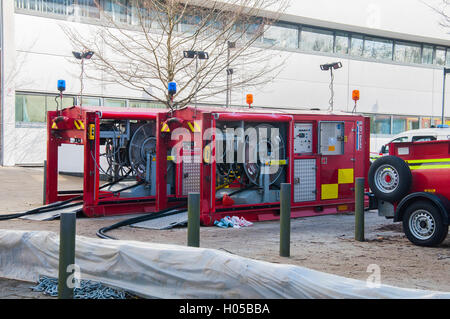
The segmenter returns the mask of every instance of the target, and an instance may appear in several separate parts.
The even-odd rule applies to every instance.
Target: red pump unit
[[[201,199],[201,223],[208,226],[228,215],[242,216],[251,221],[273,220],[279,218],[280,183],[292,183],[292,217],[311,216],[354,211],[354,177],[366,177],[370,163],[369,159],[370,123],[369,118],[354,114],[291,110],[202,108],[188,107],[172,111],[157,109],[115,109],[99,107],[73,107],[60,112],[48,112],[48,148],[47,203],[72,198],[77,194],[60,194],[57,189],[57,148],[64,143],[84,146],[84,213],[90,217],[108,215],[158,211],[179,205],[186,200],[188,193],[199,192]],[[109,173],[109,178],[117,183],[104,189],[100,185],[100,174],[102,170]],[[106,157],[107,168],[101,168],[100,154]]]

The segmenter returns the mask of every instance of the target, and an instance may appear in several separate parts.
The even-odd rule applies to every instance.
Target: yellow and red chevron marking
[[[85,128],[83,121],[79,120],[74,120],[74,126],[75,126],[77,130],[84,130]]]

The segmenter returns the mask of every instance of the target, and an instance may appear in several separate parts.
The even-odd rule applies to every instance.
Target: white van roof
[[[392,140],[405,136],[416,136],[437,135],[450,135],[450,128],[425,128],[423,129],[418,129],[406,131],[396,135],[392,138]]]

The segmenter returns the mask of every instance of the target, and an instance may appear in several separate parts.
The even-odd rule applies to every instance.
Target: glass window
[[[100,98],[88,97],[84,97],[83,95],[82,101],[82,105],[85,106],[101,106],[101,100]]]
[[[446,62],[446,66],[450,66],[450,49],[448,48],[447,47]]]
[[[433,46],[425,45],[423,45],[422,58],[422,63],[427,64],[433,64]]]
[[[95,18],[99,19],[98,18],[100,17],[99,10],[96,4],[96,0],[77,0],[77,2],[79,9],[79,14],[84,17]]]
[[[131,99],[129,102],[129,106],[133,108],[165,108],[167,107],[163,104],[158,102],[154,102],[136,101],[131,101]]]
[[[435,64],[440,65],[445,65],[446,57],[446,52],[445,48],[441,48],[440,47],[436,48],[435,60]]]
[[[337,53],[344,54],[348,54],[349,52],[349,38],[347,34],[341,33],[336,33],[335,39],[335,43],[334,52]]]
[[[55,98],[57,99],[58,103],[58,107],[59,109],[63,108],[67,108],[71,107],[75,104],[74,102],[74,98],[72,97],[63,97],[62,104],[62,108],[61,106],[61,102],[60,98],[55,95],[56,96],[47,96],[46,99],[47,111],[54,110],[56,110],[57,104]]]
[[[393,123],[392,134],[398,134],[407,131],[420,128],[419,127],[419,118],[417,117],[397,116],[393,116]]]
[[[197,26],[202,22],[201,19],[201,17],[199,16],[186,15],[181,21],[180,27],[180,31],[183,32],[193,33],[197,30]]]
[[[421,120],[421,128],[430,128],[431,126],[431,118],[429,117],[422,117]]]
[[[393,43],[391,40],[387,40],[369,37],[365,37],[364,45],[364,49],[363,56],[367,58],[382,59],[387,60],[392,58]]]
[[[407,142],[408,138],[409,137],[404,136],[404,137],[397,138],[391,141],[391,143],[396,143]]]
[[[409,44],[400,42],[396,42],[395,44],[395,48],[394,59],[396,61],[407,63],[421,63],[421,45],[415,44]]]
[[[419,142],[430,141],[434,141],[438,139],[434,136],[413,136],[412,138],[412,142]]]
[[[329,52],[333,52],[333,33],[330,31],[324,31],[315,29],[307,28],[302,28],[301,33],[301,49],[310,51]]]
[[[103,2],[103,8],[111,17],[114,21],[123,23],[127,23],[128,21],[128,15],[131,11],[127,0],[109,0]]]
[[[298,38],[299,32],[297,27],[285,25],[277,24],[269,27],[264,33],[263,39],[264,43],[275,46],[287,48],[298,48]]]
[[[386,115],[375,115],[371,116],[371,134],[391,134],[391,117]]]
[[[65,15],[72,15],[74,12],[74,0],[15,0],[15,7],[19,9],[27,9],[47,13]]]
[[[46,120],[46,97],[43,95],[34,95],[16,94],[15,100],[16,122],[39,122],[44,123]]]
[[[406,122],[407,120],[407,130],[412,130],[421,128],[420,127],[419,118],[417,117],[407,117]]]
[[[117,99],[105,98],[104,101],[104,106],[109,107],[126,107],[126,100]]]
[[[362,56],[364,45],[364,41],[362,36],[352,35],[351,40],[351,49],[350,54],[356,56]]]
[[[395,135],[403,132],[407,130],[407,126],[406,119],[405,117],[399,117],[395,116],[394,115],[393,120],[392,134],[396,134]]]

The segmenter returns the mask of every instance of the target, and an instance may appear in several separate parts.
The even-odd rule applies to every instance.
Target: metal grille
[[[200,162],[196,160],[193,164],[189,161],[183,161],[183,195],[187,196],[189,192],[199,192],[200,190]]]
[[[294,202],[299,202],[316,201],[316,159],[300,159],[294,161]]]

